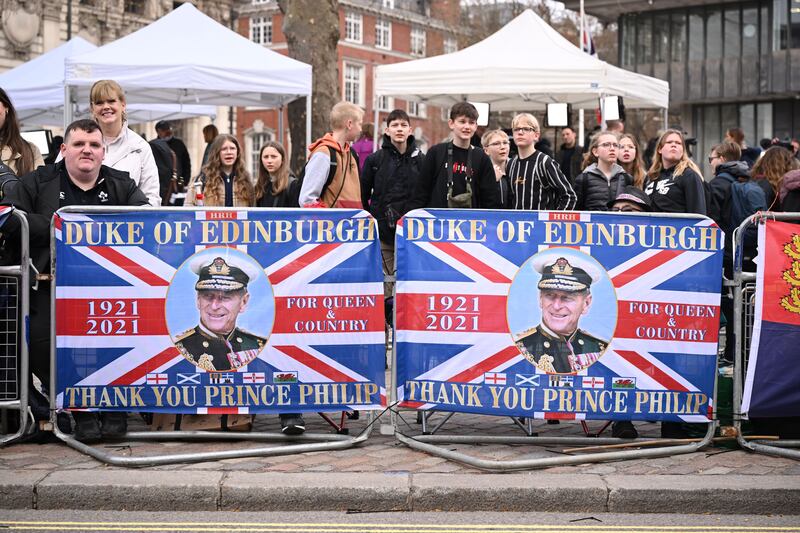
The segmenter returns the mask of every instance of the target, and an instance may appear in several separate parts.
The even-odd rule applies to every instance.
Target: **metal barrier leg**
[[[19,391],[18,397],[13,400],[0,401],[0,409],[19,411],[19,427],[16,433],[0,437],[0,446],[7,445],[21,438],[26,432],[28,428],[29,416],[28,402],[29,380],[28,323],[30,300],[29,292],[30,288],[29,226],[25,214],[15,210],[10,214],[19,220],[21,245],[20,264],[16,266],[0,267],[0,276],[7,276],[12,279],[15,286],[17,306],[13,309],[7,309],[8,312],[14,311],[16,320],[12,323],[4,322],[8,325],[6,333],[10,333],[13,326],[13,336],[16,341],[14,348],[15,355],[18,354],[18,370],[15,364],[14,369],[5,369],[12,375],[8,377],[18,383]]]
[[[296,436],[290,436],[279,433],[239,433],[235,432],[197,431],[130,432],[117,440],[199,441],[228,441],[237,440],[279,442],[288,443],[283,446],[251,448],[247,449],[197,453],[174,454],[138,457],[133,457],[111,454],[77,440],[71,435],[64,434],[58,429],[55,419],[56,413],[54,405],[51,405],[51,422],[53,426],[53,433],[68,446],[97,460],[114,466],[133,467],[153,466],[180,463],[191,463],[235,458],[277,456],[320,451],[328,451],[345,449],[362,444],[370,435],[374,418],[371,411],[367,427],[358,435],[354,437],[336,434],[327,434],[307,433]]]
[[[397,431],[396,439],[414,449],[483,470],[502,472],[545,468],[555,466],[580,464],[607,461],[663,457],[697,452],[708,446],[712,441],[717,422],[711,421],[702,442],[648,449],[617,451],[577,456],[515,460],[487,460],[451,450],[435,444],[452,443],[471,444],[501,443],[512,444],[516,443],[549,445],[560,444],[586,444],[585,438],[547,437],[516,437],[427,435],[412,437]],[[598,438],[591,441],[597,444],[610,444],[630,442],[630,439]]]

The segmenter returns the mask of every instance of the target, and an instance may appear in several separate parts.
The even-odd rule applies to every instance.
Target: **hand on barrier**
[[[328,207],[326,203],[321,200],[316,200],[318,201],[312,202],[304,203],[303,208],[326,208]]]

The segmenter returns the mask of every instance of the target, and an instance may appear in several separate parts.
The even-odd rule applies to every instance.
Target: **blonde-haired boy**
[[[309,148],[310,152],[299,196],[299,205],[304,207],[362,208],[358,162],[349,145],[360,136],[363,118],[363,110],[358,106],[345,101],[337,103],[331,110],[330,119],[331,131],[313,143]],[[336,162],[334,175],[329,179],[329,174],[333,166],[334,157]]]
[[[574,208],[577,198],[572,186],[555,161],[547,155],[535,149],[535,145],[540,136],[540,127],[535,117],[528,113],[520,113],[512,119],[513,138],[518,149],[518,154],[508,163],[507,174],[511,182],[515,199],[513,209],[536,210],[570,210]]]

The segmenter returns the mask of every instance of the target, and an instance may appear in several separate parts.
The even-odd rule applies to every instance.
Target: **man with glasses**
[[[553,159],[535,148],[540,135],[539,123],[531,114],[523,113],[515,116],[512,121],[512,129],[514,141],[518,149],[518,154],[509,162],[506,172],[510,179],[514,196],[514,209],[529,210],[570,210],[574,208],[577,198],[570,182]]]

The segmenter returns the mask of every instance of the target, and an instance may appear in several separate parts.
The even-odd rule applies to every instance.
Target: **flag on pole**
[[[582,30],[581,43],[581,50],[587,53],[593,57],[598,57],[592,37],[589,29],[584,21]]]

